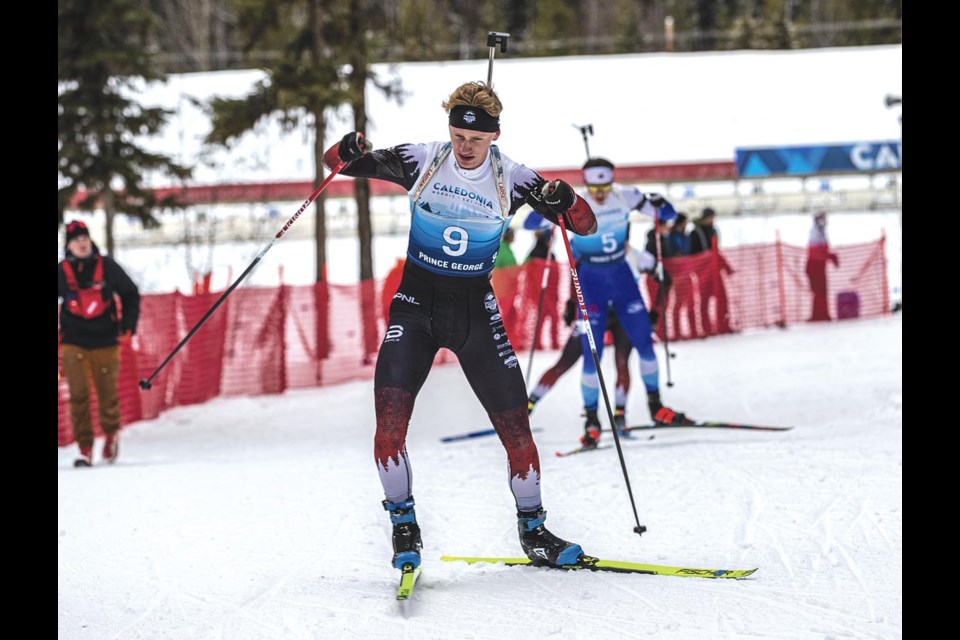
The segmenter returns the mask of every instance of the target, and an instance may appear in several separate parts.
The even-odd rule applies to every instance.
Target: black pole
[[[144,391],[152,388],[152,382],[161,371],[171,360],[189,341],[227,298],[233,292],[273,246],[287,231],[343,168],[346,164],[341,161],[305,201],[296,212],[276,234],[269,244],[262,249],[243,272],[220,297],[148,378],[140,380],[139,385]]]
[[[663,303],[660,313],[663,321],[663,337],[664,341],[667,382],[667,387],[673,387],[671,376],[670,360],[672,355],[669,349],[669,345],[668,328],[666,320],[666,312],[665,291],[666,287],[665,272],[663,262],[660,229],[660,214],[659,209],[656,209],[654,217],[655,233],[658,265],[657,263],[658,274],[660,278],[660,291],[658,291],[658,297]]]
[[[492,87],[493,67],[496,49],[496,47],[499,43],[501,52],[504,53],[507,51],[507,42],[510,34],[501,32],[488,32],[487,41],[487,45],[489,49],[489,55],[488,72],[487,85]]]
[[[588,135],[593,135],[594,133],[592,124],[582,125],[582,126],[574,124],[573,126],[580,131],[584,141],[586,157],[588,161],[591,157],[589,150]]]
[[[574,286],[579,307],[598,377],[599,384],[607,411],[610,425],[615,425],[615,419],[602,374],[601,365],[584,300],[563,216],[561,215],[558,220],[567,254]],[[640,535],[646,531],[646,527],[640,524],[637,510],[627,469],[623,454],[618,431],[614,427],[613,432],[614,440],[627,489],[636,524],[634,532]]]
[[[542,311],[545,297],[545,293],[548,283],[551,259],[553,239],[553,235],[551,235],[547,247],[547,254],[541,281],[541,287],[538,304],[533,337],[533,341],[531,345],[526,376],[527,384],[531,379],[532,367],[537,341],[539,337]]]

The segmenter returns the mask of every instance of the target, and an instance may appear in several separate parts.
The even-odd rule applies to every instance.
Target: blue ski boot
[[[521,545],[525,553],[533,564],[559,566],[576,564],[584,555],[580,545],[567,542],[554,535],[544,527],[546,512],[540,508],[533,512],[518,512],[518,527]]]
[[[618,405],[614,413],[614,427],[618,432],[620,434],[628,434],[626,428],[625,407]]]
[[[390,514],[390,518],[393,525],[393,533],[392,538],[394,553],[392,564],[395,568],[402,570],[408,564],[415,568],[420,565],[422,545],[420,529],[417,523],[414,508],[414,501],[412,497],[405,501],[393,503],[383,500],[384,507]]]

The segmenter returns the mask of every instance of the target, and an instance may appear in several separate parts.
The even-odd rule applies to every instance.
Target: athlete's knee
[[[529,413],[525,404],[517,407],[501,411],[491,412],[489,416],[496,432],[507,450],[509,455],[512,451],[529,447],[533,442],[529,424]]]

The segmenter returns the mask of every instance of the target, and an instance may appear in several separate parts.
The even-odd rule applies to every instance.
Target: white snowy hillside
[[[222,400],[177,410],[124,428],[117,464],[73,469],[74,447],[58,449],[58,636],[61,640],[142,639],[251,640],[332,639],[607,639],[640,638],[753,640],[902,639],[902,315],[765,330],[672,345],[669,389],[662,345],[658,345],[664,401],[698,419],[795,426],[783,433],[679,429],[623,442],[623,453],[640,523],[649,528],[641,537],[633,533],[634,515],[615,447],[560,459],[553,452],[574,447],[581,430],[578,368],[566,374],[530,417],[541,455],[543,495],[548,528],[601,558],[706,568],[759,569],[748,580],[729,580],[582,572],[441,562],[441,555],[521,555],[504,451],[494,436],[443,445],[441,436],[488,427],[486,417],[456,364],[435,368],[419,397],[407,438],[424,545],[423,573],[412,600],[404,608],[394,599],[398,572],[390,567],[390,527],[372,455],[374,420],[371,381],[269,397]],[[635,360],[628,421],[646,422],[646,412]],[[536,352],[532,374],[537,378],[559,355]],[[614,377],[607,354],[604,375],[609,385]]]
[[[590,154],[604,156],[621,165],[733,160],[735,147],[782,146],[900,140],[899,109],[885,108],[884,97],[902,93],[902,45],[785,51],[755,51],[644,54],[513,59],[509,54],[497,54],[492,81],[503,102],[501,148],[507,155],[536,169],[580,167],[586,150],[578,126],[593,124],[594,134],[589,140]],[[168,83],[151,85],[137,98],[145,104],[163,106],[175,112],[163,136],[145,141],[146,146],[196,166],[194,184],[310,180],[315,176],[312,127],[305,125],[285,134],[275,118],[244,135],[233,150],[205,149],[201,144],[211,125],[200,106],[212,97],[242,97],[265,76],[260,70],[171,75]],[[389,100],[371,83],[367,92],[370,140],[379,147],[447,138],[446,116],[440,105],[459,84],[473,80],[487,80],[487,58],[467,61],[410,63],[372,66],[381,81],[399,80],[405,93],[402,104]],[[325,137],[331,144],[352,128],[353,117],[346,107],[330,117]],[[540,87],[542,77],[563,88],[563,96],[545,95]]]

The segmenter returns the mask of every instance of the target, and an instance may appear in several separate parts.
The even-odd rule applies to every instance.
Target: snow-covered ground
[[[787,433],[678,430],[624,443],[624,456],[640,520],[649,530],[639,538],[615,448],[562,459],[552,453],[575,445],[581,426],[577,371],[568,372],[532,415],[543,468],[543,494],[550,528],[598,557],[714,568],[759,568],[745,581],[586,573],[443,563],[442,554],[513,556],[520,554],[504,452],[495,437],[442,445],[442,435],[485,428],[486,418],[457,365],[434,368],[414,411],[408,442],[424,542],[424,573],[408,608],[393,600],[397,572],[390,567],[390,528],[372,455],[374,421],[371,381],[276,396],[222,400],[176,410],[124,429],[117,465],[74,470],[73,447],[58,449],[58,637],[65,640],[114,638],[251,640],[337,638],[482,639],[607,638],[749,639],[902,638],[902,314],[887,317],[759,331],[676,344],[665,401],[697,418],[796,426]],[[636,374],[628,414],[634,423],[647,418]],[[534,377],[553,363],[557,352],[539,352],[534,359]]]

